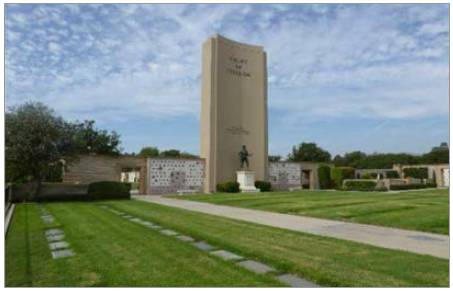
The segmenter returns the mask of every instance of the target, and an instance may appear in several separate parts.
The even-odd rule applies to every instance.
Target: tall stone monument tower
[[[240,170],[240,161],[238,155],[242,145],[246,145],[248,152],[253,155],[249,158],[250,166],[249,170],[255,172],[256,180],[267,180],[268,162],[267,84],[267,74],[266,53],[261,46],[250,45],[232,41],[217,34],[208,38],[203,45],[202,54],[202,97],[201,120],[201,157],[206,159],[204,191],[208,193],[215,192],[217,183],[236,181],[236,171]]]

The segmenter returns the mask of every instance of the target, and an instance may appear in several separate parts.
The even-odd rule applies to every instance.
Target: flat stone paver
[[[46,237],[49,242],[60,241],[64,239],[64,235],[62,234],[58,235],[54,235],[48,236]]]
[[[213,251],[210,253],[216,256],[220,257],[226,260],[234,260],[236,261],[245,259],[243,257],[231,252],[224,250],[216,250],[218,251]]]
[[[238,262],[238,266],[239,265],[249,270],[259,274],[264,274],[270,272],[274,272],[277,270],[269,266],[256,261],[250,260],[245,260],[247,261]]]
[[[160,233],[170,236],[174,236],[178,235],[178,233],[174,231],[167,229],[163,229],[159,231],[162,232]]]
[[[143,222],[143,220],[139,218],[133,218],[129,220],[133,222],[139,223]]]
[[[49,229],[51,230],[47,230],[45,233],[46,236],[51,236],[56,235],[63,234],[63,231],[60,229]]]
[[[49,247],[51,250],[64,249],[69,247],[69,244],[67,242],[63,241],[59,241],[57,242],[49,243]]]
[[[154,224],[148,221],[142,221],[139,223],[145,226],[153,226]]]
[[[277,276],[277,279],[291,286],[292,287],[308,287],[306,288],[320,287],[320,286],[313,283],[305,280],[295,275],[289,274],[285,274],[283,275]]]
[[[182,241],[189,242],[193,242],[196,240],[193,238],[188,236],[182,235],[178,235],[180,236],[175,237]]]
[[[158,225],[146,225],[146,227],[157,230],[162,229],[162,227]]]
[[[65,250],[61,250],[53,251],[51,252],[53,260],[54,259],[60,258],[71,257],[75,255],[75,254],[72,250],[68,249],[63,249]]]
[[[407,251],[421,254],[430,255],[441,258],[449,259],[449,236],[408,230],[352,223],[316,218],[269,212],[228,206],[218,205],[206,203],[166,198],[159,195],[138,195],[132,197],[135,199],[182,209],[239,220],[306,233],[342,239],[366,244],[391,249]]]
[[[43,218],[43,221],[48,224],[53,223],[55,221],[54,218]]]
[[[210,251],[215,249],[215,247],[204,242],[197,242],[193,243],[194,246],[202,250]]]

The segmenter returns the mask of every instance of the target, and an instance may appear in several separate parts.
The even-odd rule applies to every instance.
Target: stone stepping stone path
[[[277,272],[277,270],[269,266],[256,261],[250,260],[245,260],[247,261],[242,261],[238,263],[241,266],[251,271],[259,274],[263,274],[271,272]]]
[[[51,250],[64,249],[69,247],[69,244],[67,242],[63,241],[56,241],[58,242],[53,242],[49,244],[49,247]]]
[[[52,258],[55,259],[69,257],[75,256],[75,254],[72,250],[68,249],[64,249],[62,250],[52,251]]]
[[[46,236],[50,236],[59,235],[63,234],[63,231],[60,229],[50,229],[46,231],[45,234]]]
[[[182,241],[187,242],[193,242],[196,240],[193,238],[188,236],[182,235],[177,236],[175,237]]]
[[[277,275],[277,279],[293,287],[305,287],[307,288],[320,287],[320,286],[313,283],[305,280],[295,275],[289,274],[286,274],[278,276]]]
[[[198,242],[192,243],[192,245],[202,250],[210,251],[215,249],[215,247],[202,241]]]
[[[161,230],[160,231],[160,232],[166,235],[170,236],[174,236],[178,235],[178,233],[168,229],[163,229]]]
[[[64,235],[62,234],[58,235],[51,235],[46,237],[49,242],[59,241],[64,240]]]
[[[283,274],[276,269],[272,267],[254,260],[250,260],[232,252],[218,248],[203,241],[197,241],[192,237],[180,234],[172,230],[163,228],[162,226],[152,223],[122,212],[105,205],[101,205],[100,207],[120,216],[132,222],[140,224],[151,229],[158,230],[161,234],[175,237],[181,241],[190,243],[193,246],[201,250],[206,251],[210,254],[225,260],[236,261],[236,264],[250,271],[260,274],[269,274],[274,275],[276,279],[292,287],[306,287],[310,288],[315,287],[322,287],[313,283],[303,279],[296,275],[290,274]],[[61,253],[61,250],[56,251]]]
[[[210,253],[216,256],[220,257],[226,260],[232,260],[237,261],[244,260],[244,257],[238,255],[234,253],[224,250],[216,250],[218,251],[213,251]]]
[[[49,229],[44,232],[45,236],[48,242],[49,249],[51,250],[51,255],[53,259],[63,258],[67,257],[71,257],[76,254],[69,248],[69,243],[63,240],[65,238],[63,230],[56,228],[52,228],[54,229]],[[54,217],[47,212],[43,206],[41,206],[41,210],[43,214],[42,218],[44,222],[49,224],[55,221]]]

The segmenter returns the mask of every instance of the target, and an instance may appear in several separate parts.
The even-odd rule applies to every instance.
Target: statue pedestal
[[[247,192],[257,193],[261,191],[255,187],[255,173],[252,171],[237,171],[237,181],[240,185],[240,189],[242,193]]]

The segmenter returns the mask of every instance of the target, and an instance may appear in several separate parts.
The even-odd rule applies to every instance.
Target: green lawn
[[[176,198],[232,206],[290,214],[323,218],[368,224],[407,229],[443,234],[449,234],[449,189],[445,190],[429,190],[398,193],[378,192],[359,192],[325,191],[274,192],[258,193],[216,194],[209,195],[202,194],[179,196],[173,196]]]
[[[38,206],[34,205],[17,205],[6,241],[6,286],[60,286],[64,287],[91,286],[188,286],[285,286],[268,276],[257,275],[237,266],[231,262],[222,260],[181,241],[136,224],[102,209],[97,204],[83,203],[51,203],[46,207],[58,222],[54,226],[63,229],[68,243],[77,255],[73,257],[53,260],[44,235],[45,228],[54,228],[43,224]]]
[[[280,284],[268,276],[259,276],[237,267],[233,263],[215,258],[174,238],[161,235],[155,231],[123,219],[93,203],[52,203],[46,206],[60,224],[77,256],[69,259],[52,260],[43,233],[45,227],[40,220],[38,206],[18,205],[6,242],[6,286],[276,286]],[[157,223],[179,232],[270,265],[282,272],[292,273],[324,286],[449,286],[449,261],[433,257],[386,249],[335,239],[306,234],[177,209],[139,201],[112,201],[106,203],[114,208],[149,221]]]

